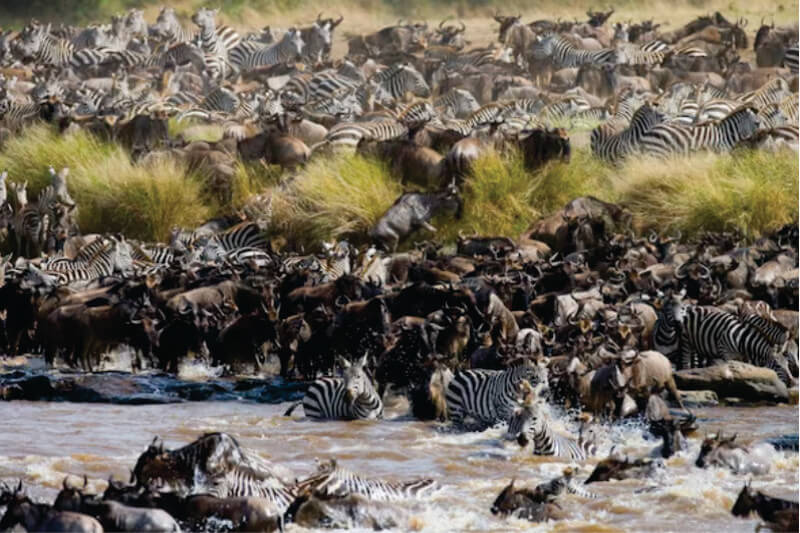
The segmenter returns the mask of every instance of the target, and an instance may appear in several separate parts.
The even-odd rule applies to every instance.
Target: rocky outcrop
[[[682,370],[675,373],[675,380],[679,389],[686,390],[712,390],[721,398],[737,398],[745,401],[754,402],[764,401],[771,402],[789,402],[789,394],[786,386],[772,369],[760,367],[737,361],[730,361],[726,363],[707,367]]]

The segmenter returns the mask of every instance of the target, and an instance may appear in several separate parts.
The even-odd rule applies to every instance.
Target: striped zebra
[[[66,258],[62,258],[47,265],[45,273],[55,277],[60,285],[66,285],[83,284],[103,277],[110,276],[116,272],[124,274],[132,272],[134,264],[132,246],[122,238],[118,239],[111,237],[109,242],[99,238],[96,245],[91,248],[95,251],[88,260],[72,260],[71,266]]]
[[[311,147],[312,152],[326,146],[336,151],[343,149],[354,152],[360,143],[372,141],[387,141],[406,136],[409,132],[407,127],[394,119],[385,119],[376,121],[355,123],[345,122],[337,124],[328,131],[325,140]]]
[[[176,450],[164,450],[163,442],[159,444],[157,437],[139,457],[131,474],[131,481],[144,486],[151,485],[158,488],[170,487],[180,495],[209,492],[218,497],[260,497],[267,498],[283,510],[294,500],[294,491],[284,481],[280,471],[253,451],[241,447],[234,437],[226,433],[209,433],[203,435],[191,443]]]
[[[289,416],[296,406],[302,403],[306,417],[314,419],[342,420],[377,419],[383,418],[383,403],[376,391],[369,376],[364,369],[367,363],[367,353],[359,361],[352,363],[346,359],[340,357],[340,364],[343,369],[343,377],[326,377],[317,380],[310,385],[302,401],[294,404],[286,411],[285,416]]]
[[[742,103],[735,100],[725,99],[718,99],[714,98],[706,101],[699,105],[696,113],[695,122],[700,123],[712,120],[721,120],[737,109]]]
[[[800,151],[800,128],[796,125],[786,125],[758,131],[747,145],[772,151],[777,151],[784,148],[788,148],[796,152]]]
[[[390,67],[377,73],[371,78],[370,82],[375,88],[375,100],[382,103],[390,103],[394,101],[403,99],[408,92],[417,97],[426,98],[430,96],[430,88],[425,80],[424,76],[408,63],[401,63]]]
[[[305,44],[302,54],[304,61],[313,66],[323,62],[328,56],[330,52],[332,43],[332,31],[335,26],[333,20],[321,20],[319,18],[309,27],[299,29],[302,40]]]
[[[621,45],[617,47],[617,64],[638,65],[642,65],[651,66],[660,65],[674,53],[666,44],[660,41],[653,41],[640,46],[629,44]]]
[[[757,325],[743,320],[733,314],[714,308],[683,304],[681,295],[674,295],[667,298],[653,331],[654,346],[659,351],[671,359],[678,369],[702,367],[707,366],[718,360],[742,360],[754,365],[773,369],[785,383],[791,383],[793,379],[788,369],[788,363],[776,347]]]
[[[597,451],[593,439],[584,439],[582,435],[576,438],[559,434],[552,430],[550,421],[544,410],[544,399],[542,399],[534,388],[530,394],[526,394],[517,407],[508,421],[508,429],[505,436],[505,440],[515,440],[524,447],[533,442],[533,455],[552,456],[579,461],[583,461]]]
[[[23,29],[18,38],[18,52],[24,58],[31,58],[36,64],[60,67],[68,66],[76,70],[80,70],[86,67],[99,64],[103,61],[111,50],[110,48],[89,48],[77,50],[71,42],[54,37],[50,32],[50,25],[44,26],[33,24]]]
[[[228,53],[241,42],[241,38],[237,32],[232,28],[228,26],[217,26],[215,19],[220,9],[214,9],[200,8],[192,17],[192,22],[200,28],[200,32],[196,39],[199,39],[199,46],[204,52],[213,56],[227,57]]]
[[[38,119],[40,115],[41,107],[39,103],[19,103],[6,96],[0,100],[0,120],[4,126],[12,130],[17,130],[30,123]]]
[[[538,501],[552,501],[565,492],[569,494],[573,494],[583,498],[592,499],[599,499],[598,495],[587,490],[581,485],[576,483],[574,478],[576,471],[573,467],[568,467],[563,470],[562,476],[549,480],[538,485],[533,489]]]
[[[600,143],[593,135],[591,147],[593,154],[602,159],[613,162],[618,161],[635,151],[643,135],[656,125],[664,122],[664,116],[656,109],[647,104],[636,110],[631,119],[630,124],[627,128],[616,134],[609,136]]]
[[[299,494],[310,492],[327,496],[345,496],[349,494],[359,494],[376,501],[394,501],[408,499],[425,499],[439,489],[439,485],[432,479],[426,478],[403,482],[393,482],[376,479],[370,479],[364,478],[353,472],[339,466],[335,459],[319,462],[317,472],[296,484],[293,488]]]
[[[221,249],[227,252],[245,248],[254,248],[264,250],[268,249],[268,243],[257,224],[253,222],[241,222],[213,236],[212,240],[219,245]]]
[[[262,47],[247,55],[241,54],[237,54],[231,57],[231,64],[235,67],[241,70],[249,70],[272,66],[293,61],[302,54],[305,44],[302,39],[300,31],[294,28],[290,28],[284,35],[282,39],[276,43]]]
[[[787,48],[784,55],[782,59],[781,66],[790,70],[791,73],[797,75],[798,73],[798,47],[797,45]]]
[[[738,96],[737,100],[744,104],[749,104],[758,110],[771,103],[780,103],[786,96],[791,94],[788,83],[785,79],[777,77],[768,81],[756,90]]]
[[[717,152],[729,151],[742,141],[752,136],[758,128],[759,124],[758,117],[752,108],[745,106],[736,110],[722,120],[691,126],[674,123],[657,124],[640,138],[640,152],[644,154],[665,157],[672,155],[685,155],[702,150],[709,150]]]
[[[295,94],[298,101],[303,103],[307,103],[319,99],[328,99],[333,97],[339,92],[345,90],[352,90],[358,87],[362,81],[345,76],[334,70],[327,70],[308,75],[300,75],[292,77],[282,91]]]
[[[433,105],[435,109],[440,110],[440,113],[450,118],[465,118],[475,111],[480,107],[476,99],[468,90],[456,88],[453,88],[433,101]]]
[[[522,363],[501,371],[497,370],[474,369],[457,372],[449,384],[446,393],[446,404],[450,419],[455,426],[484,428],[507,421],[513,413],[516,404],[517,390],[523,379],[536,384],[547,382],[547,367],[526,359]],[[473,419],[476,424],[465,424],[468,418]]]
[[[613,116],[593,129],[590,135],[590,146],[593,152],[609,137],[617,134],[627,127],[628,127],[636,110],[640,108],[643,103],[642,98],[634,94],[633,91],[624,91],[618,96],[616,106]]]
[[[178,19],[174,9],[170,7],[162,7],[156,20],[156,23],[150,27],[150,33],[172,44],[179,43],[188,43],[194,40],[194,31],[183,26]]]
[[[564,37],[554,34],[539,36],[533,46],[533,56],[540,60],[549,58],[557,69],[564,68],[578,67],[584,64],[612,64],[617,62],[617,51],[611,48],[594,51],[579,49]]]
[[[341,241],[337,243],[327,242],[323,242],[323,249],[325,253],[325,258],[322,263],[323,277],[322,282],[332,281],[344,275],[351,273],[350,250],[349,244],[345,241]]]

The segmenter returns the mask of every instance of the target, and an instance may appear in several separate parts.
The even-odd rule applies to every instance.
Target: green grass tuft
[[[313,160],[283,186],[275,188],[273,198],[275,230],[285,236],[290,243],[307,248],[317,247],[322,240],[345,238],[358,242],[363,242],[369,229],[402,192],[399,182],[391,178],[388,167],[382,161],[355,155],[324,157]]]
[[[84,233],[121,232],[132,238],[155,240],[166,240],[173,225],[193,227],[208,219],[214,213],[201,194],[202,185],[195,176],[188,174],[184,165],[174,159],[160,158],[148,165],[134,165],[123,148],[100,141],[86,132],[80,132],[62,136],[46,126],[38,125],[27,129],[20,135],[9,140],[0,154],[0,169],[7,169],[13,182],[29,181],[29,199],[33,201],[40,190],[51,182],[46,168],[51,165],[58,169],[66,166],[70,168],[68,187],[78,206],[78,223]]]

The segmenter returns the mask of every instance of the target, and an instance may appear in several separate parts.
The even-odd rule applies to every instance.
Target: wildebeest
[[[460,192],[456,186],[452,183],[443,189],[434,193],[405,193],[399,197],[391,207],[384,213],[370,232],[370,236],[374,243],[386,250],[393,251],[397,248],[399,242],[418,229],[423,228],[434,233],[436,229],[428,222],[436,215],[447,212],[455,212],[456,219],[461,217],[462,201]]]
[[[752,492],[749,481],[743,486],[731,511],[734,516],[741,517],[747,517],[755,511],[772,531],[794,531],[798,529],[798,516],[800,512],[798,502],[786,500],[766,495],[760,491]]]

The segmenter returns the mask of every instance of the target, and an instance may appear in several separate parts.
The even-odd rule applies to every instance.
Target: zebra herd
[[[163,7],[154,23],[149,25],[140,9],[112,18],[111,24],[81,28],[30,23],[19,32],[5,32],[0,39],[0,66],[10,74],[0,79],[0,126],[11,132],[43,116],[62,125],[91,127],[93,120],[122,127],[141,115],[163,121],[171,117],[222,122],[225,134],[240,140],[262,131],[291,138],[306,146],[301,162],[311,154],[397,140],[440,151],[457,160],[459,139],[476,138],[485,146],[500,146],[529,136],[532,131],[566,125],[577,128],[596,125],[591,134],[592,154],[614,163],[636,153],[664,157],[704,150],[726,152],[740,145],[797,148],[796,29],[761,27],[756,47],[779,38],[785,55],[770,59],[757,48],[758,66],[740,59],[748,40],[742,22],[730,23],[721,15],[702,17],[672,32],[646,31],[629,22],[611,25],[596,18],[587,23],[554,23],[545,19],[525,24],[517,17],[496,16],[500,29],[497,43],[466,50],[462,29],[441,26],[430,32],[425,24],[399,24],[348,41],[349,52],[342,60],[330,57],[336,29],[343,19],[317,17],[309,26],[245,33],[218,22],[220,10],[201,8],[191,16],[192,27],[184,23],[173,8]],[[726,36],[720,43],[703,40],[712,28]],[[145,152],[164,146],[165,138],[146,148]],[[34,76],[30,67],[45,69],[45,76]]]

